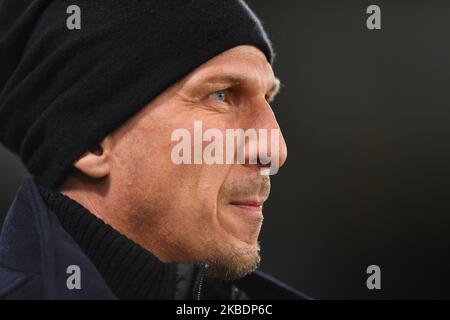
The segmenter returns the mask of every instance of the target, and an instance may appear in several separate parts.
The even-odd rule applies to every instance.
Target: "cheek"
[[[119,159],[128,166],[125,171],[124,177],[132,181],[135,192],[140,193],[140,197],[145,197],[147,203],[152,206],[152,210],[157,210],[169,219],[168,223],[172,224],[171,220],[179,220],[172,223],[187,228],[203,228],[207,225],[218,224],[216,215],[219,192],[223,183],[226,179],[231,165],[181,164],[175,164],[172,160],[172,150],[181,140],[172,141],[172,133],[178,129],[187,129],[191,137],[190,145],[192,158],[194,154],[193,144],[194,140],[194,120],[203,119],[203,131],[213,127],[224,130],[228,127],[219,121],[216,116],[208,121],[204,114],[192,109],[187,116],[186,112],[173,113],[169,120],[166,111],[160,115],[159,110],[155,110],[150,119],[140,126],[132,136],[121,144],[121,148],[127,151],[127,156]],[[207,145],[205,141],[203,147]]]
[[[230,167],[229,165],[199,165],[197,171],[198,171],[197,176],[198,178],[194,196],[199,203],[203,205],[202,211],[208,213],[214,219],[216,218],[215,213],[216,215],[218,209],[217,207],[220,202],[220,191],[224,182],[228,175]]]
[[[176,143],[170,141],[170,133],[166,132],[169,137],[166,141],[160,140],[140,144],[139,148],[130,148],[130,159],[127,163],[129,167],[126,174],[132,182],[134,191],[140,194],[140,198],[145,200],[152,209],[166,216],[168,223],[179,225],[187,230],[197,229],[196,232],[208,225],[215,224],[219,191],[229,171],[229,165],[209,165],[181,164],[177,165],[173,163],[170,156],[172,148]]]

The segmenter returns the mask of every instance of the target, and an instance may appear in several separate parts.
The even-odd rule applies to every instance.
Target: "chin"
[[[259,267],[261,259],[260,256],[260,247],[258,242],[251,244],[240,242],[240,245],[229,245],[227,246],[221,245],[207,261],[210,267],[208,272],[209,276],[226,280],[234,280],[242,278],[254,271]]]

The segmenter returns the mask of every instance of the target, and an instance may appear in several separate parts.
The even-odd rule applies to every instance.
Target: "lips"
[[[228,189],[224,189],[224,194],[227,195],[227,206],[233,208],[235,213],[244,213],[244,216],[248,216],[253,218],[257,217],[259,219],[261,218],[262,214],[263,205],[268,198],[270,193],[270,176],[258,176],[260,175],[241,179],[239,184],[234,184]]]
[[[230,202],[230,205],[237,207],[241,209],[254,212],[258,212],[262,211],[264,201],[256,200],[247,200],[245,201],[234,201]]]

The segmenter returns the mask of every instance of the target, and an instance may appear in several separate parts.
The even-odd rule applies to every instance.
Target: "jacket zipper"
[[[200,269],[198,273],[196,281],[196,285],[194,289],[193,295],[193,299],[196,300],[201,300],[202,286],[203,288],[204,278],[206,277],[208,269],[208,265],[206,264],[200,266]]]

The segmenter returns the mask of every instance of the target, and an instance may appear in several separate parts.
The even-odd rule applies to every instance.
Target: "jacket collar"
[[[35,278],[39,278],[41,296],[45,299],[117,299],[109,288],[93,264],[71,237],[62,227],[57,218],[46,206],[32,178],[27,178],[20,188],[5,220],[0,239],[0,262],[4,267],[30,275]],[[71,274],[69,266],[79,266],[81,289],[69,289],[67,282]]]

